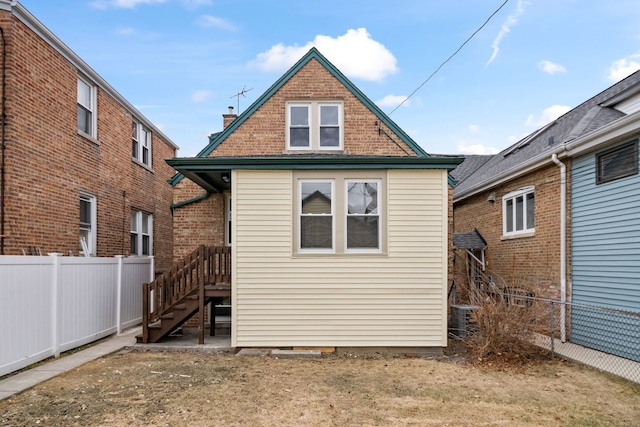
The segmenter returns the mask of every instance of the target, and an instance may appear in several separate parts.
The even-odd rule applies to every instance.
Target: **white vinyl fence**
[[[104,258],[66,257],[53,254],[49,256],[0,256],[0,376],[10,373],[51,356],[59,357],[60,353],[86,344],[140,323],[142,316],[142,283],[153,280],[153,257],[122,257]]]

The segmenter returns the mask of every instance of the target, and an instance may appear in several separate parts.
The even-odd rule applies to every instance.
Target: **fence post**
[[[60,272],[59,274],[60,266],[60,258],[61,253],[47,253],[52,259],[52,280],[51,284],[52,288],[52,317],[51,321],[52,347],[53,354],[56,358],[60,356],[59,343],[59,319],[60,305],[59,286]]]
[[[552,300],[550,303],[550,331],[551,349],[552,355],[555,355],[554,342],[554,303]]]
[[[121,313],[122,305],[122,292],[123,270],[123,255],[115,255],[117,262],[117,285],[116,308],[116,318],[117,334],[120,335],[122,331]]]

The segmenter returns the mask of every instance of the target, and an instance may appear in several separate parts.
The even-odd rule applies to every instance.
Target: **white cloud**
[[[620,59],[613,62],[608,71],[607,79],[613,82],[617,82],[628,76],[634,72],[640,69],[640,51],[625,58]]]
[[[120,8],[134,8],[140,4],[159,4],[164,3],[168,0],[94,0],[90,5],[94,7],[100,9],[106,9],[111,7]]]
[[[537,118],[534,114],[529,115],[526,121],[526,126],[535,126],[540,127],[546,125],[550,123],[562,115],[571,110],[571,107],[564,105],[553,105],[543,110],[541,114]]]
[[[502,25],[500,30],[498,34],[492,43],[491,48],[492,46],[493,51],[491,56],[485,65],[485,67],[492,63],[497,56],[499,49],[500,44],[505,36],[510,32],[512,27],[517,23],[519,18],[523,15],[524,11],[524,5],[529,3],[519,0],[515,11],[507,17],[506,21]]]
[[[398,71],[396,64],[397,60],[389,50],[382,44],[372,39],[370,35],[364,27],[356,30],[351,29],[345,34],[334,38],[322,35],[317,35],[314,40],[302,46],[286,46],[281,43],[271,47],[268,51],[258,54],[253,64],[263,71],[272,72],[281,72],[286,70],[304,55],[310,48],[315,46],[322,54],[347,76],[373,81],[378,81]]]
[[[115,30],[115,33],[118,35],[126,37],[133,35],[137,32],[136,31],[134,28],[129,27],[125,27],[123,28],[119,28]]]
[[[479,143],[472,143],[462,140],[460,140],[457,145],[457,153],[461,154],[470,155],[476,154],[483,155],[497,154],[500,151],[493,147],[489,147]]]
[[[402,104],[402,106],[406,107],[410,106],[411,102],[410,100],[406,100],[406,96],[400,95],[393,95],[391,94],[384,97],[384,98],[375,102],[380,107],[391,107],[395,108]]]
[[[214,27],[219,29],[226,30],[235,31],[237,28],[229,21],[222,18],[209,15],[203,15],[196,21],[199,26],[206,28],[212,28]]]
[[[544,72],[552,75],[556,73],[563,73],[567,71],[565,67],[563,65],[554,63],[550,61],[546,60],[543,60],[538,62],[538,68]]]
[[[199,7],[204,6],[212,5],[214,3],[210,0],[182,0],[182,2],[185,6],[186,8],[191,9],[195,9]]]
[[[479,132],[480,129],[478,125],[472,124],[470,125],[469,125],[468,129],[471,133],[475,133]]]
[[[213,93],[211,91],[203,90],[197,90],[190,95],[190,99],[195,102],[203,102],[212,96]]]

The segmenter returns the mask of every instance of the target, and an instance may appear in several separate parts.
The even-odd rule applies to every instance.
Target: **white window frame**
[[[83,201],[89,203],[89,208],[90,222],[86,225],[81,222],[81,218],[79,216],[79,244],[80,248],[79,251],[80,255],[87,255],[84,252],[81,241],[84,234],[86,234],[85,239],[89,254],[88,255],[94,256],[96,255],[97,239],[97,208],[96,197],[92,194],[84,192],[80,192],[79,202],[82,203]],[[83,229],[86,233],[82,233]]]
[[[85,78],[78,76],[77,89],[77,107],[86,110],[90,114],[89,123],[90,128],[88,133],[78,125],[78,133],[85,135],[97,140],[97,86]],[[81,85],[85,85],[88,89],[89,101],[81,99]],[[77,111],[77,119],[79,119],[79,115]]]
[[[338,151],[343,150],[344,142],[344,127],[343,102],[337,101],[321,100],[323,101],[288,101],[286,107],[286,149],[296,151],[304,150],[309,151]],[[291,146],[290,135],[290,131],[293,126],[291,123],[291,109],[294,107],[301,107],[304,106],[308,108],[308,115],[309,141],[308,146]],[[339,144],[336,146],[323,146],[321,143],[320,134],[322,119],[321,121],[322,107],[338,107],[338,112]]]
[[[331,179],[299,179],[297,193],[298,191],[297,203],[298,207],[296,211],[297,217],[297,251],[300,253],[335,253],[336,241],[336,205],[335,201],[336,199],[335,188],[336,190],[335,180]],[[302,218],[306,216],[308,217],[315,216],[323,216],[327,214],[303,214],[302,209],[302,204],[303,200],[302,193],[302,187],[304,183],[314,183],[326,183],[330,184],[331,190],[331,213],[329,214],[331,217],[331,248],[302,248]]]
[[[132,209],[131,214],[131,227],[130,234],[131,238],[135,238],[135,250],[130,250],[130,256],[153,256],[153,215],[139,210]],[[149,254],[143,254],[143,243],[145,235],[148,239]],[[147,222],[147,233],[144,232],[144,220],[146,216]]]
[[[503,205],[503,209],[502,213],[503,219],[503,237],[521,237],[533,235],[535,233],[535,186],[530,186],[507,193],[502,197]],[[534,222],[534,227],[530,228],[527,228],[528,218],[527,195],[533,194],[534,206],[533,218]],[[522,209],[522,229],[518,230],[517,227],[517,199],[521,197],[523,202]],[[508,201],[511,201],[511,230],[508,231]]]
[[[382,228],[383,224],[381,191],[382,187],[382,180],[378,179],[344,179],[344,204],[345,208],[344,213],[344,249],[345,253],[380,253],[382,250]],[[378,236],[377,234],[378,246],[375,248],[349,248],[348,243],[348,217],[378,217]],[[376,204],[377,213],[373,214],[349,214],[349,204],[348,200],[349,194],[349,185],[355,183],[377,183]]]
[[[152,164],[152,132],[145,126],[134,118],[132,121],[132,158],[137,162],[151,168]],[[147,157],[146,162],[144,158],[146,153]]]

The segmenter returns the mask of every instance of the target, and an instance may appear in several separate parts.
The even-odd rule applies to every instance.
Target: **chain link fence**
[[[596,306],[536,298],[529,294],[515,294],[506,292],[497,297],[507,305],[519,307],[523,310],[531,309],[536,314],[532,317],[525,317],[528,322],[536,323],[526,330],[531,331],[536,345],[550,352],[552,356],[565,358],[629,380],[640,384],[640,313],[629,312]],[[475,304],[454,304],[450,305],[449,331],[455,338],[464,340],[469,338],[479,330],[474,324],[474,312],[479,307]],[[496,294],[492,294],[495,301]]]

